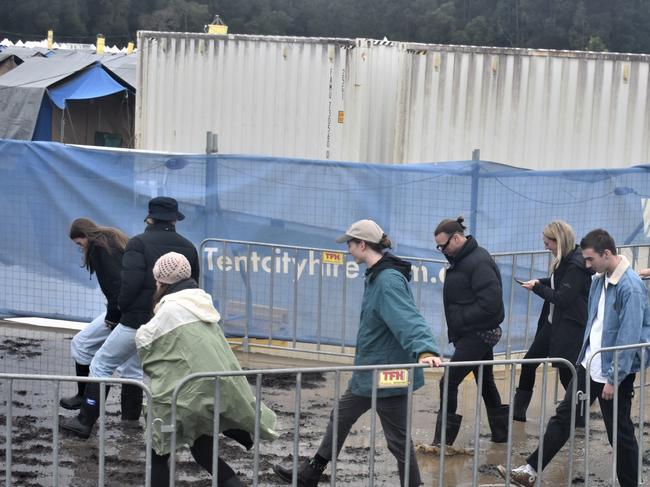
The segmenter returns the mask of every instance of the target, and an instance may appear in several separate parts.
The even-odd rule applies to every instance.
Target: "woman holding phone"
[[[544,299],[544,303],[539,319],[535,338],[524,358],[529,359],[551,357],[561,357],[575,364],[581,347],[587,318],[587,306],[589,290],[591,282],[591,272],[586,268],[581,250],[575,243],[575,234],[571,226],[563,221],[557,220],[550,223],[543,229],[543,240],[545,248],[553,254],[548,278],[525,281],[520,285]],[[522,365],[519,384],[514,397],[514,420],[526,422],[526,411],[531,400],[535,379],[537,364]],[[554,365],[558,370],[561,383],[566,391],[572,376],[569,368]],[[577,419],[578,424],[584,424],[584,416]]]

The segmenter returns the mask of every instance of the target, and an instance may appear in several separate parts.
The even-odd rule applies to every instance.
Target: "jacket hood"
[[[401,273],[409,281],[411,280],[412,272],[412,266],[410,262],[402,259],[388,252],[385,252],[380,260],[370,268],[366,270],[365,276],[370,280],[374,278],[378,274],[385,269],[394,269]]]
[[[455,256],[451,256],[445,255],[445,256],[450,263],[453,264],[458,262],[468,255],[478,247],[478,244],[471,234],[465,237],[467,239],[465,243]]]
[[[582,251],[578,245],[576,245],[572,252],[565,257],[567,264],[576,266],[581,269],[586,270],[593,274],[593,271],[590,269],[586,269],[585,261],[582,255]]]
[[[162,298],[156,307],[153,313],[158,313],[165,304],[174,305],[182,308],[196,317],[198,321],[209,323],[215,323],[220,321],[220,315],[213,305],[212,297],[201,289],[195,288],[190,288],[169,294]]]

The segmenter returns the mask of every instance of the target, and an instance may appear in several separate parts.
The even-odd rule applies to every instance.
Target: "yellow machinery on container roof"
[[[228,31],[228,27],[222,20],[219,15],[215,15],[211,23],[205,26],[205,32],[209,34],[225,35]]]

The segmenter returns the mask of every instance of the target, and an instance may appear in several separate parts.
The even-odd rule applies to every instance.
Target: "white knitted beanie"
[[[191,277],[191,265],[185,256],[179,253],[174,252],[170,252],[160,257],[156,262],[153,269],[154,278],[161,283],[169,284],[173,284]]]

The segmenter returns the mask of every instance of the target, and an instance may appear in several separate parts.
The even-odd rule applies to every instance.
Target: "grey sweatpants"
[[[377,410],[386,439],[388,449],[393,454],[397,461],[401,487],[404,487],[404,466],[406,450],[406,433],[407,399],[406,395],[377,398]],[[347,390],[339,400],[339,406],[337,442],[337,457],[340,452],[352,426],[363,414],[371,408],[371,398],[356,395]],[[332,457],[333,410],[332,411],[325,435],[318,449],[318,455],[330,461]],[[422,484],[415,451],[411,440],[410,447],[409,487],[415,487]]]

